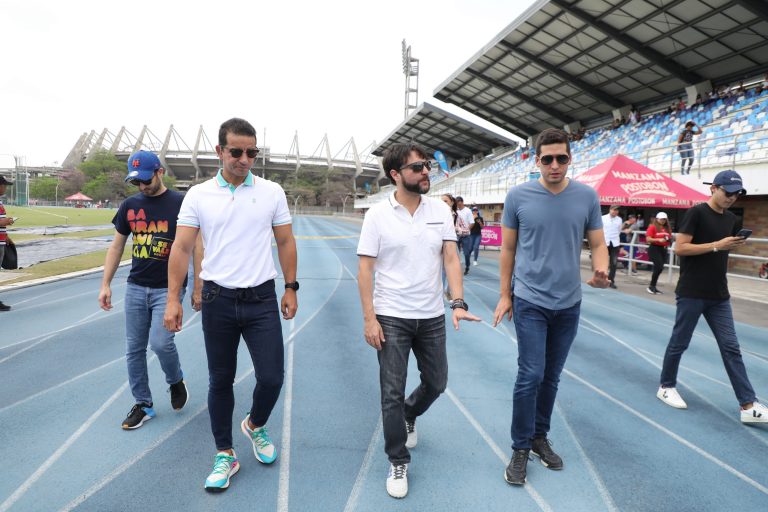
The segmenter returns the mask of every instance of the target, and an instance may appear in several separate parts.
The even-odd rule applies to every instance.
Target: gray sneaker
[[[529,449],[517,449],[513,451],[512,458],[505,471],[504,478],[509,484],[516,485],[522,485],[526,482],[527,470],[527,463],[529,460]]]
[[[563,468],[563,462],[560,456],[557,455],[551,448],[551,442],[545,437],[537,437],[532,440],[532,444],[531,453],[540,458],[541,463],[546,467],[553,470],[559,470]]]

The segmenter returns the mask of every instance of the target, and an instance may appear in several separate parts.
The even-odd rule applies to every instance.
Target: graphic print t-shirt
[[[118,233],[126,236],[133,234],[132,259],[132,267],[128,278],[129,282],[142,286],[153,288],[167,288],[167,266],[171,248],[176,232],[176,222],[183,198],[179,193],[169,190],[158,196],[147,197],[140,193],[127,198],[121,205],[112,221]]]
[[[6,245],[7,237],[7,231],[6,227],[0,227],[0,245]],[[1,200],[0,202],[0,218],[6,218],[6,211],[2,202]]]

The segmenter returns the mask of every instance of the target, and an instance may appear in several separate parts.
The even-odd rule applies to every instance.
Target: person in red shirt
[[[658,278],[663,270],[664,265],[667,260],[667,247],[671,244],[672,236],[667,214],[660,211],[652,221],[646,232],[646,240],[649,245],[648,250],[649,257],[653,264],[653,269],[651,281],[647,291],[652,294],[661,294],[662,292],[658,290],[656,286]]]

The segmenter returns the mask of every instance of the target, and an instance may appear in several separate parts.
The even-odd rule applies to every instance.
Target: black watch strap
[[[295,282],[286,282],[285,285],[285,289],[293,289],[294,291],[298,291],[299,289],[299,282],[297,281],[293,281]]]
[[[469,307],[467,303],[462,299],[455,299],[450,301],[450,306],[451,310],[459,308],[466,310],[464,311],[468,311]]]

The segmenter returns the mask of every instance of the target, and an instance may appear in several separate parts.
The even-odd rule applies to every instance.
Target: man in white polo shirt
[[[602,216],[604,236],[607,245],[609,257],[609,273],[608,278],[610,282],[610,288],[617,289],[614,281],[617,268],[618,258],[620,247],[620,234],[623,221],[619,214],[619,205],[611,205],[608,214]]]
[[[176,239],[171,252],[169,264],[169,295],[164,320],[167,329],[177,332],[182,326],[182,309],[178,297],[198,231],[202,234],[204,253],[200,277],[204,282],[202,293],[202,321],[209,372],[208,408],[217,451],[213,468],[205,483],[206,491],[219,492],[229,487],[230,479],[239,469],[239,462],[233,449],[232,418],[234,407],[233,385],[236,373],[238,345],[242,334],[251,356],[257,381],[250,410],[241,423],[241,429],[252,445],[256,460],[269,465],[277,459],[277,451],[268,434],[265,425],[279,396],[283,382],[284,358],[280,311],[285,320],[293,318],[296,312],[298,283],[296,279],[297,255],[285,193],[278,184],[254,176],[250,170],[259,151],[254,127],[245,120],[234,118],[222,124],[216,150],[223,166],[216,177],[192,187],[185,196],[179,215]],[[274,280],[277,275],[272,255],[271,239],[274,234],[286,288],[278,310]]]
[[[391,497],[402,498],[408,493],[407,471],[410,460],[409,448],[416,446],[415,419],[425,412],[445,389],[447,382],[446,336],[441,273],[444,264],[452,296],[453,326],[458,329],[460,320],[481,320],[467,312],[468,307],[464,301],[461,270],[455,243],[456,237],[452,215],[448,206],[439,199],[425,196],[430,187],[429,175],[430,163],[424,150],[415,145],[395,144],[385,151],[382,164],[396,190],[388,199],[370,208],[365,217],[358,246],[359,266],[358,281],[364,319],[364,331],[366,342],[376,349],[380,366],[381,401],[385,447],[390,464],[386,487]],[[409,354],[412,349],[417,360],[420,373],[420,384],[408,398],[404,398]]]

